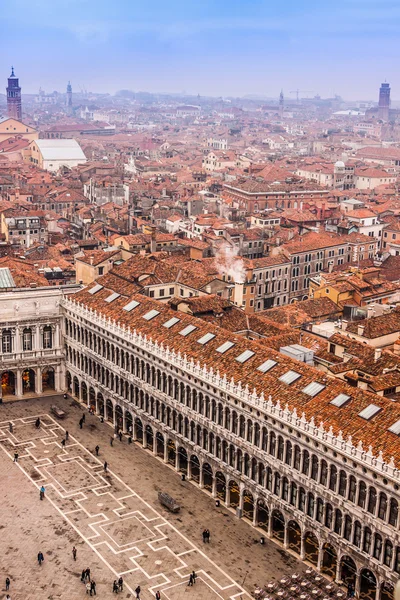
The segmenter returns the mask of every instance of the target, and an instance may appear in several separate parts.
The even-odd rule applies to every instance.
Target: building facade
[[[236,356],[241,344],[261,361],[260,344],[246,340],[230,342],[236,349],[225,364],[228,375],[215,366],[203,365],[201,349],[197,361],[182,341],[182,351],[158,340],[160,331],[178,327],[172,340],[187,340],[187,317],[163,310],[154,327],[154,335],[139,329],[140,323],[148,323],[160,314],[155,302],[151,311],[147,300],[138,297],[126,305],[126,314],[139,309],[133,327],[115,322],[118,312],[95,309],[96,304],[81,299],[63,299],[67,386],[70,393],[100,414],[114,426],[132,434],[134,440],[179,471],[265,534],[276,540],[300,558],[308,561],[323,573],[339,581],[355,583],[356,594],[390,600],[400,569],[399,515],[398,510],[400,476],[393,459],[385,463],[381,452],[376,455],[340,432],[335,436],[328,422],[318,424],[284,405],[284,395],[271,385],[271,395],[267,398],[229,377],[229,363],[247,363],[250,354]],[[336,381],[303,390],[311,397],[319,394],[323,387],[331,386],[332,405],[345,407],[360,391],[344,386]],[[314,376],[314,369],[276,353],[257,369],[267,375],[277,366]],[[196,339],[208,326],[191,317]],[[217,327],[213,336],[233,336]],[[200,349],[207,343],[203,337],[193,343]],[[222,347],[209,351],[209,356],[222,352]]]
[[[61,392],[65,385],[64,367],[65,363],[63,346],[62,325],[61,299],[63,292],[61,288],[50,287],[33,289],[27,288],[4,292],[0,292],[0,303],[1,319],[0,323],[1,337],[0,371],[1,375],[1,396],[3,400],[9,397],[23,397],[27,394],[40,394],[47,391]],[[69,289],[75,291],[79,288],[75,286]]]

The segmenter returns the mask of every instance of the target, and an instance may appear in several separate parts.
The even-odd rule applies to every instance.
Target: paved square
[[[117,549],[123,546],[131,546],[150,539],[154,537],[154,533],[150,529],[140,522],[136,516],[121,519],[116,522],[112,522],[106,525],[101,526],[101,529],[110,537]]]
[[[37,417],[13,419],[14,434],[10,432],[8,421],[0,422],[0,447],[12,459],[17,446],[20,457],[16,465],[38,489],[43,483],[46,489],[46,498],[104,563],[109,571],[109,580],[116,579],[122,574],[125,581],[125,590],[132,595],[138,582],[142,587],[141,600],[149,600],[154,597],[155,589],[159,589],[164,600],[181,600],[184,596],[188,600],[232,600],[239,597],[249,598],[248,594],[200,550],[113,472],[104,473],[101,461],[86,449],[71,434],[67,445],[63,449],[61,442],[65,436],[65,430],[50,415],[41,415],[41,428],[36,430],[34,423]],[[196,585],[190,588],[187,584],[190,574],[195,569],[198,576]]]

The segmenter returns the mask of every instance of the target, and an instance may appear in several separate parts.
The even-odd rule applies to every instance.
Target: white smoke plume
[[[244,263],[241,257],[238,256],[238,248],[226,244],[225,246],[221,247],[216,256],[216,265],[221,275],[225,274],[226,276],[230,276],[234,283],[244,283],[246,279],[246,271]]]

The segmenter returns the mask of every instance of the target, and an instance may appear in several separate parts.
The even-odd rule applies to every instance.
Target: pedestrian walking
[[[40,489],[40,500],[43,500],[45,496],[45,488],[43,485]]]
[[[159,591],[157,591],[155,595],[155,600],[161,600],[161,595]]]
[[[193,586],[193,576],[194,575],[190,574],[188,585],[189,586]]]
[[[122,576],[121,576],[118,581],[118,583],[119,591],[123,592],[123,580]]]
[[[40,423],[41,425],[40,418],[38,417],[35,423],[35,426],[38,430],[40,427]]]
[[[7,594],[5,600],[11,600],[11,598],[9,594]]]
[[[110,446],[114,446],[113,445],[114,438],[112,436],[110,439]]]
[[[197,575],[194,570],[192,572],[193,584],[197,583],[196,582]]]
[[[91,592],[91,583],[89,582],[87,582],[85,588],[86,586],[86,594],[88,594],[88,596]]]
[[[100,455],[99,454],[99,452],[100,448],[97,444],[95,448],[96,456]]]
[[[81,430],[83,426],[83,422],[82,417],[79,421],[79,424]]]
[[[137,588],[135,590],[137,600],[140,600],[140,594],[141,590],[140,586],[137,586]]]
[[[210,532],[207,528],[206,533],[206,540],[208,544],[210,541]]]
[[[18,459],[19,455],[17,451],[15,451],[14,454],[14,462],[18,462]]]
[[[82,416],[82,422],[85,423],[85,413],[83,413]]]
[[[118,585],[117,580],[114,580],[113,585],[113,593],[118,593],[119,589],[118,591]]]
[[[105,461],[104,464],[104,470],[107,474],[108,465],[107,461]]]
[[[85,572],[85,579],[89,581],[90,583],[90,568],[87,568]]]
[[[85,580],[86,570],[84,570],[86,569],[82,570],[81,577],[81,581],[84,582]]]
[[[38,554],[38,563],[40,567],[43,561],[44,561],[44,557],[42,552],[40,551]]]
[[[128,440],[128,444],[132,444],[132,437],[133,436],[129,435]]]
[[[69,433],[67,430],[65,433],[65,440],[68,441],[69,437]]]
[[[6,591],[8,591],[10,587],[10,578],[8,577],[6,577]]]
[[[61,442],[62,447],[64,448],[65,447],[66,441],[64,438]]]
[[[10,433],[13,433],[13,426],[11,422],[9,422],[9,429]]]
[[[204,530],[203,531],[202,535],[203,539],[203,543],[206,543],[207,535],[207,530],[206,529]]]
[[[96,584],[94,580],[91,581],[91,588],[90,593],[91,597],[92,595],[96,596],[97,595],[96,592]]]
[[[122,437],[123,435],[122,430],[120,430],[118,435],[119,435],[120,442],[122,442]]]
[[[76,561],[77,551],[75,546],[73,546],[72,552],[74,561]]]

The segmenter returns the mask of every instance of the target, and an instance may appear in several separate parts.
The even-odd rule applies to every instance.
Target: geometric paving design
[[[158,589],[163,600],[217,600],[251,599],[248,594],[198,548],[152,507],[111,471],[104,473],[102,462],[83,447],[74,437],[70,436],[65,446],[60,445],[66,431],[49,415],[40,415],[41,427],[38,431],[35,427],[36,416],[12,420],[13,434],[9,430],[9,422],[0,422],[0,446],[12,461],[16,449],[19,455],[18,466],[38,489],[44,484],[47,499],[101,559],[116,579],[123,575],[125,588],[135,596],[133,590],[140,584],[142,600],[150,600]],[[197,575],[196,585],[188,588],[189,575],[194,569]]]

